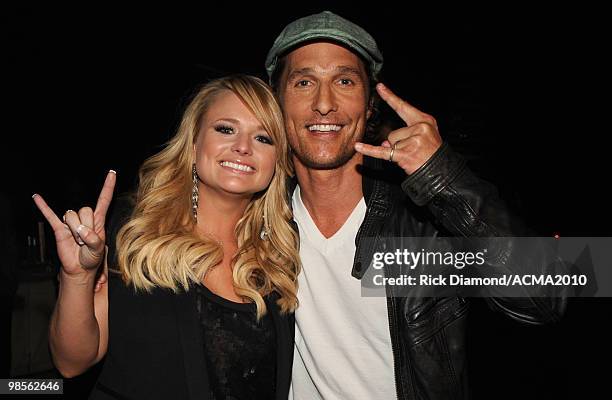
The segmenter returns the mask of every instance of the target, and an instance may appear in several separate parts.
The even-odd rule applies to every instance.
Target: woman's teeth
[[[224,161],[219,164],[222,166],[229,167],[235,169],[247,172],[248,172],[255,170],[251,167],[246,165],[240,164],[235,163],[227,161]]]

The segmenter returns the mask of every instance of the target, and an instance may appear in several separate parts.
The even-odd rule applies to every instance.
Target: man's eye
[[[263,135],[258,135],[255,139],[263,143],[271,145],[273,144],[273,142],[271,138],[267,136]]]
[[[300,80],[296,82],[296,86],[303,87],[309,86],[310,84],[311,83],[307,80]]]
[[[233,133],[233,128],[229,127],[230,126],[218,125],[220,126],[216,126],[215,129],[216,131],[225,134],[229,134]]]
[[[341,78],[339,82],[343,85],[349,85],[353,84],[353,81],[351,79],[343,78],[342,80]]]

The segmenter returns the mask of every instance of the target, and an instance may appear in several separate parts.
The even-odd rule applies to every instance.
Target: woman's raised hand
[[[89,207],[83,207],[77,212],[69,210],[63,215],[64,222],[57,216],[40,195],[36,194],[32,198],[53,229],[56,241],[58,255],[64,272],[72,276],[94,273],[103,262],[105,253],[105,223],[107,211],[112,200],[116,179],[116,172],[111,170],[107,175],[94,211]]]

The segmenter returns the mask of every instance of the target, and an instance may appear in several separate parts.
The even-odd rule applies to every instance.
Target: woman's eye
[[[233,133],[233,128],[229,127],[230,126],[218,125],[220,126],[216,126],[215,129],[216,131],[225,134],[229,134]]]
[[[273,143],[272,139],[270,137],[263,135],[258,135],[256,138],[256,140],[266,144],[272,145]]]

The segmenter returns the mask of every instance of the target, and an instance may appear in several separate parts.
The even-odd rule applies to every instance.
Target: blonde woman
[[[116,204],[107,238],[105,232],[106,216],[113,194],[116,175],[112,170],[107,176],[95,210],[85,207],[76,212],[68,210],[62,222],[38,194],[33,199],[54,230],[61,264],[59,295],[50,325],[50,347],[56,366],[65,377],[77,376],[106,356],[105,364],[90,398],[149,399],[287,399],[293,355],[293,312],[297,305],[296,280],[299,270],[296,233],[290,224],[291,213],[286,200],[286,176],[291,173],[281,112],[268,85],[257,78],[240,75],[215,80],[202,88],[187,107],[176,135],[161,152],[147,160],[140,169],[140,183],[132,205]],[[94,289],[101,264],[109,281]]]

